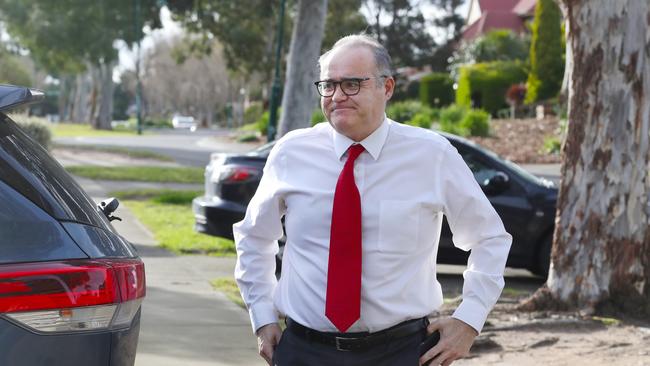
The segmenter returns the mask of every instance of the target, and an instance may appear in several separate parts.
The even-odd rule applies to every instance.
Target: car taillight
[[[94,260],[74,260],[58,262],[28,263],[0,266],[0,315],[12,320],[19,324],[40,332],[64,332],[109,329],[128,327],[139,309],[146,292],[144,264],[140,259],[98,259]]]
[[[219,181],[222,182],[226,182],[230,183],[237,182],[242,182],[247,180],[252,177],[256,176],[260,171],[256,168],[241,166],[225,166],[220,170]]]

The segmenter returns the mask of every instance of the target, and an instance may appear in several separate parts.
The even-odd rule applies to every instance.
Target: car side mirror
[[[505,191],[509,186],[510,182],[509,176],[505,173],[501,171],[498,171],[491,177],[485,180],[481,186],[483,190],[486,195],[496,195],[501,193]]]
[[[121,218],[114,216],[112,216],[112,214],[119,206],[119,202],[117,198],[111,197],[101,202],[98,205],[99,210],[110,220],[108,221],[112,221],[116,220],[121,221]]]

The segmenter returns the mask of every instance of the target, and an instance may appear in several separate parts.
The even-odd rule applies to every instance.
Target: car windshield
[[[251,156],[254,156],[267,157],[275,144],[275,140],[252,150],[245,155]]]

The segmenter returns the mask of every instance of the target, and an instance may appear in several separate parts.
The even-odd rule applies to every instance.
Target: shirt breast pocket
[[[427,235],[427,231],[426,227],[433,227],[437,213],[426,205],[418,201],[398,200],[384,200],[380,202],[379,223],[379,243],[378,247],[381,252],[394,253],[412,253],[423,247],[422,243]]]

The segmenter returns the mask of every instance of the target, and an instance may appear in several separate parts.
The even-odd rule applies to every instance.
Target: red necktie
[[[345,332],[360,316],[361,271],[362,259],[361,206],[359,193],[354,178],[354,162],[365,149],[360,145],[352,145],[348,152],[348,158],[342,170],[337,183],[334,197],[331,229],[325,314],[341,332]]]

